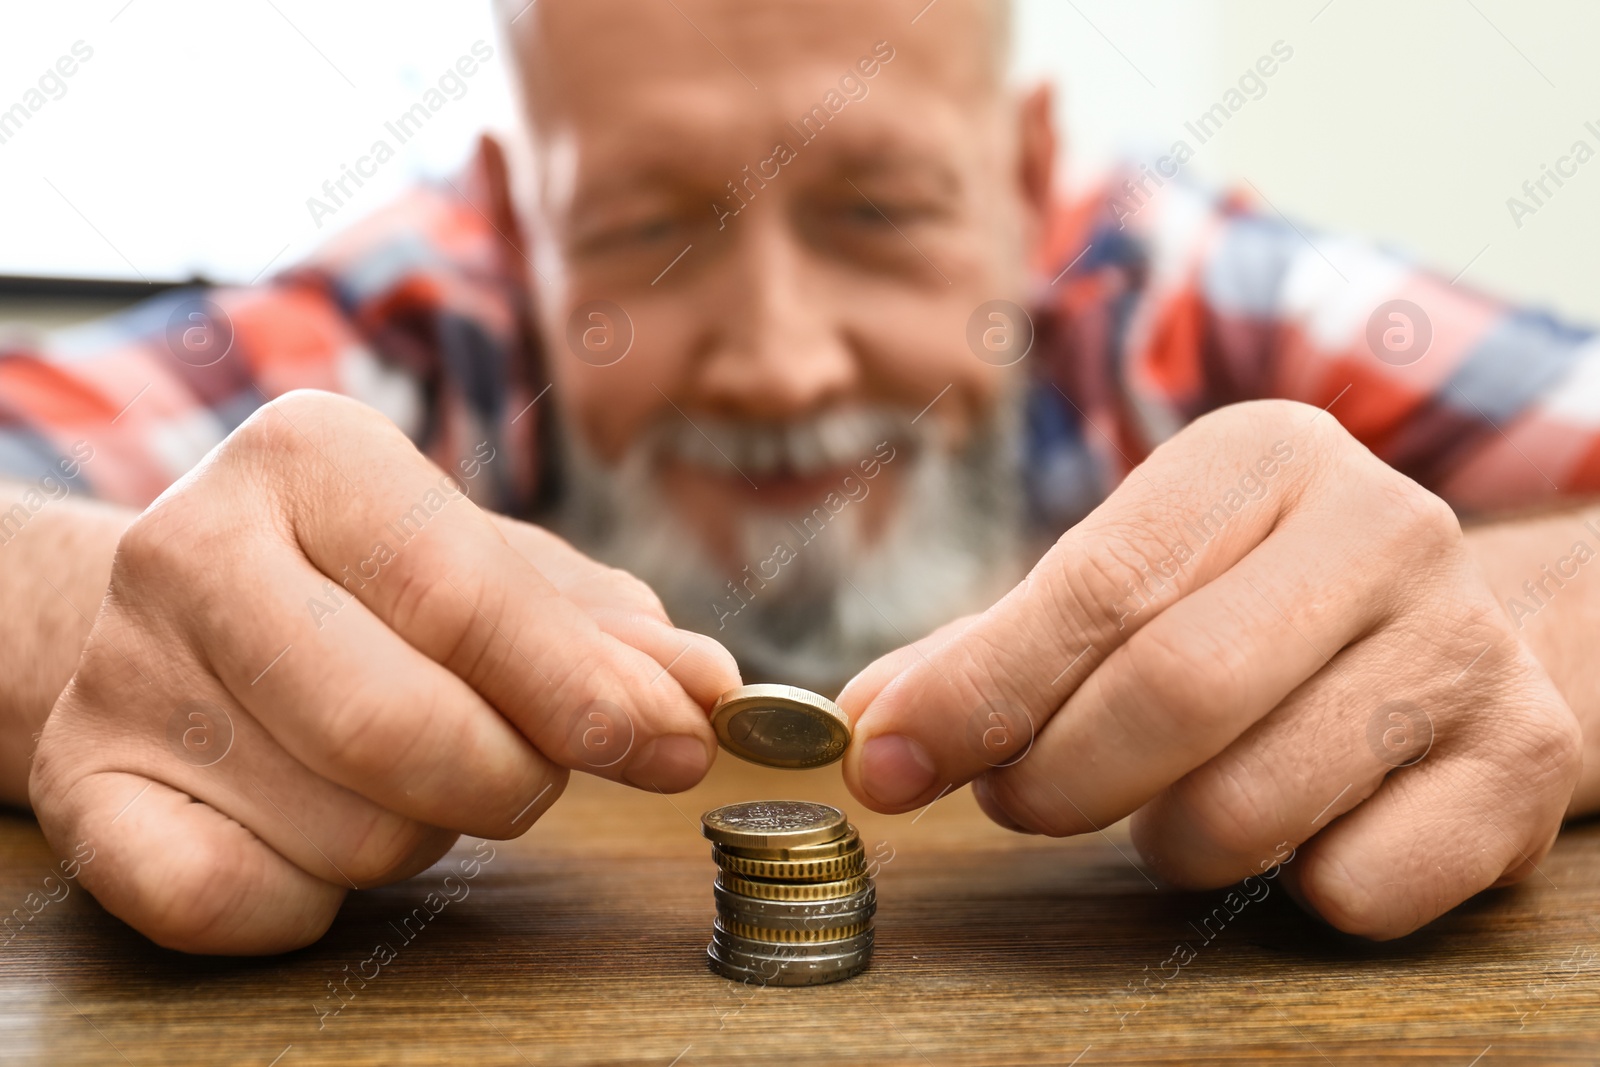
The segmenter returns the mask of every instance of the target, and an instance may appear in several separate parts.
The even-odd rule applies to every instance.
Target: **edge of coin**
[[[839,881],[864,872],[866,868],[864,849],[853,849],[837,857],[809,860],[757,860],[725,854],[713,845],[713,858],[720,868],[746,878],[752,877],[777,881],[812,882]]]
[[[717,908],[731,914],[778,919],[801,919],[858,913],[876,908],[876,886],[870,884],[864,889],[852,894],[809,901],[781,901],[747,896],[714,883],[714,898]]]
[[[701,815],[701,834],[715,845],[734,844],[742,847],[765,848],[777,848],[830,842],[844,836],[846,827],[850,825],[843,811],[831,805],[815,801],[781,799],[769,801],[744,801],[721,805]],[[752,804],[785,804],[810,805],[828,809],[838,816],[838,821],[830,821],[826,827],[797,831],[784,835],[778,833],[766,834],[748,831],[739,831],[713,825],[709,820],[714,815],[727,809]],[[779,844],[769,843],[775,836]]]
[[[759,847],[717,844],[727,854],[754,860],[796,860],[832,858],[850,850],[856,842],[861,841],[859,833],[853,825],[847,823],[845,831],[836,838],[807,845]]]
[[[767,926],[718,913],[714,920],[714,928],[747,940],[765,944],[782,945],[803,945],[809,948],[814,945],[847,940],[861,935],[874,928],[872,917],[861,918],[843,925],[793,928]]]
[[[826,882],[787,883],[769,882],[747,878],[719,868],[715,883],[732,892],[760,900],[799,902],[826,900],[850,896],[874,884],[870,875],[864,872],[851,878]]]
[[[812,691],[782,683],[754,683],[732,689],[720,695],[712,708],[710,720],[720,746],[738,758],[758,765],[786,769],[810,769],[830,765],[843,757],[853,738],[853,729],[848,716],[833,700]],[[775,702],[802,705],[829,722],[830,732],[844,741],[831,756],[826,753],[817,758],[775,761],[753,757],[728,734],[729,721],[748,706]]]
[[[859,954],[859,959],[851,960],[831,969],[791,968],[778,961],[771,961],[775,966],[758,968],[745,966],[719,958],[712,946],[708,945],[706,955],[709,969],[720,977],[748,984],[753,982],[760,986],[801,987],[829,984],[853,978],[867,970],[871,963],[871,951]]]

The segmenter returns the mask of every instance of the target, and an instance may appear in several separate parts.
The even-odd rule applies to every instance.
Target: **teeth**
[[[885,437],[900,436],[906,420],[896,411],[837,411],[787,425],[697,417],[692,425],[684,423],[668,428],[662,443],[666,454],[679,461],[721,473],[741,472],[749,476],[767,475],[786,469],[802,476],[837,467],[853,466],[870,453]]]
[[[779,469],[785,460],[788,452],[781,434],[762,434],[745,439],[746,465],[756,474],[767,474]]]
[[[686,434],[676,434],[669,442],[669,451],[682,461],[694,465],[715,469],[726,469],[730,462],[721,455],[713,441],[696,431]]]
[[[863,450],[872,448],[870,444],[863,442],[863,419],[842,415],[836,418],[822,420],[817,427],[818,443],[832,466],[852,464]]]
[[[826,450],[818,440],[810,425],[796,425],[790,427],[786,436],[790,463],[794,470],[802,476],[811,474],[826,467],[828,458]]]

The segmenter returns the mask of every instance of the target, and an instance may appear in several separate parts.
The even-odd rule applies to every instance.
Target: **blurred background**
[[[513,122],[506,67],[488,0],[445,5],[417,0],[244,0],[226,5],[190,0],[94,0],[70,5],[9,5],[0,22],[0,330],[42,329],[105,313],[158,285],[196,278],[245,283],[290,263],[421,176],[448,174],[466,157],[477,131]],[[1533,212],[1515,219],[1506,202],[1539,177],[1582,140],[1600,154],[1599,5],[1590,0],[1157,0],[1019,0],[1016,30],[1017,82],[1047,79],[1057,85],[1065,184],[1081,186],[1121,156],[1165,152],[1180,136],[1197,149],[1187,172],[1205,182],[1237,185],[1305,227],[1354,233],[1406,251],[1453,279],[1600,324],[1600,157],[1585,163]],[[319,228],[305,206],[478,40],[494,51],[481,71]],[[1291,58],[1203,145],[1187,130],[1277,44]],[[64,56],[73,72],[30,94]]]

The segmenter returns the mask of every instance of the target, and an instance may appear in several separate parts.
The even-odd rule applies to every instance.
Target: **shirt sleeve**
[[[1092,266],[1081,279],[1122,297],[1120,314],[1099,317],[1107,353],[1095,396],[1126,451],[1142,453],[1206,410],[1249,399],[1284,398],[1324,407],[1376,454],[1465,512],[1489,512],[1600,490],[1600,340],[1593,329],[1579,328],[1542,311],[1520,308],[1418,267],[1406,257],[1357,240],[1317,233],[1239,197],[1215,197],[1173,181],[1146,198],[1114,184],[1088,236]]]
[[[159,495],[268,400],[295,389],[321,389],[353,397],[382,411],[442,467],[460,469],[488,506],[504,505],[509,484],[528,484],[531,418],[508,428],[522,446],[507,448],[508,407],[526,390],[509,366],[527,346],[525,312],[504,273],[499,236],[472,197],[481,187],[475,162],[453,181],[419,188],[331,240],[313,258],[256,287],[174,289],[111,317],[32,340],[0,341],[0,476],[35,484],[49,497],[60,487],[140,508]]]
[[[316,388],[375,398],[388,377],[391,411],[405,417],[407,386],[378,363],[336,301],[317,284],[284,280],[257,288],[196,288],[170,291],[105,320],[64,330],[39,341],[0,347],[0,474],[30,483],[65,479],[73,490],[113,502],[144,507],[267,400],[295,388]]]

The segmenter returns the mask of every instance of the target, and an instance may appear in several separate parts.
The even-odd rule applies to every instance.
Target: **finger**
[[[1338,929],[1375,939],[1389,939],[1411,932],[1488,887],[1522,877],[1546,877],[1536,867],[1553,842],[1580,770],[1581,734],[1572,715],[1549,690],[1520,705],[1503,706],[1480,722],[1484,730],[1466,730],[1436,738],[1437,751],[1414,767],[1389,776],[1373,797],[1311,840],[1285,870],[1296,898]]]
[[[923,661],[928,655],[955,640],[977,619],[978,615],[966,615],[945,624],[919,640],[883,655],[863,669],[843,687],[836,702],[855,722],[886,685],[912,665]]]
[[[665,790],[686,788],[702,777],[715,743],[705,712],[675,683],[652,684],[661,669],[650,657],[605,633],[512,548],[487,516],[475,507],[386,420],[355,403],[314,398],[286,405],[281,399],[253,418],[275,447],[299,452],[297,468],[317,473],[316,507],[291,508],[295,538],[319,570],[338,581],[406,642],[468,683],[554,763]],[[623,725],[634,740],[625,762],[598,764],[582,742],[597,708]],[[363,489],[354,493],[346,469],[363,473]],[[327,451],[336,443],[343,450],[335,457]]]
[[[1132,816],[1132,840],[1153,870],[1174,885],[1197,889],[1228,885],[1262,869],[1261,862],[1286,846],[1297,847],[1369,798],[1389,775],[1429,757],[1436,735],[1454,733],[1465,710],[1445,680],[1427,687],[1407,688],[1402,699],[1383,682],[1406,677],[1404,671],[1429,652],[1417,641],[1370,639],[1346,648],[1326,670],[1300,688],[1216,756],[1164,789]]]
[[[652,686],[675,683],[698,707],[709,708],[724,693],[743,684],[734,657],[715,638],[674,627],[628,611],[606,608],[590,608],[588,612],[603,632],[650,657],[659,667],[651,679]]]
[[[162,946],[191,953],[249,955],[284,952],[312,943],[325,932],[337,913],[346,891],[298,868],[237,823],[170,787],[124,772],[88,775],[40,811],[41,827],[56,852],[79,859],[79,882],[108,910]]]
[[[370,825],[385,810],[427,825],[483,836],[508,837],[524,831],[561,795],[567,773],[544,756],[469,685],[407,644],[346,590],[290,552],[271,531],[240,533],[211,552],[211,580],[219,590],[252,589],[248,610],[227,596],[205,597],[206,605],[179,621],[225,692],[218,698],[245,711],[239,730],[258,722],[277,747],[317,776],[370,801],[373,810],[348,812],[355,825]],[[155,580],[166,566],[164,552],[188,550],[165,533],[183,515],[164,515],[158,507],[131,529],[122,546],[122,568],[134,580]],[[263,806],[260,798],[245,794],[245,810],[219,803],[249,825],[282,825],[268,810],[251,819],[248,806]],[[234,759],[229,771],[266,756],[260,746]],[[335,799],[312,792],[320,804],[331,807]]]
[[[599,563],[577,551],[562,538],[542,528],[500,516],[492,517],[513,548],[536,567],[566,598],[587,612],[604,632],[646,653],[666,670],[696,703],[708,709],[720,695],[741,684],[738,667],[731,653],[712,637],[674,627],[658,597],[645,583],[622,570]]]
[[[975,777],[971,783],[972,794],[980,809],[991,821],[1004,828],[1018,833],[1038,835],[1038,831],[1026,827],[1016,821],[1004,807],[994,798],[991,777],[994,772],[990,771]]]
[[[1352,566],[1352,560],[1319,549],[1323,517],[1319,510],[1293,514],[1230,571],[1163,611],[1113,653],[1041,728],[1026,758],[991,773],[992,798],[1020,824],[1051,835],[1081,833],[1117,821],[1225,750],[1320,672],[1341,673],[1340,651],[1382,624],[1394,609],[1392,580],[1385,570]],[[1308,721],[1301,717],[1289,729],[1304,729]]]
[[[1089,517],[1062,537],[1019,586],[975,621],[960,638],[908,668],[881,690],[857,723],[858,752],[845,756],[845,779],[855,796],[878,811],[903,811],[927,802],[937,792],[1025,752],[1041,727],[1103,660],[1173,603],[1195,592],[1238,561],[1276,525],[1312,475],[1311,449],[1272,435],[1244,404],[1197,421],[1157,451]],[[1197,471],[1196,455],[1217,457]],[[1306,428],[1308,438],[1328,431]],[[1232,456],[1251,457],[1236,467]]]
[[[670,622],[668,616],[657,595],[643,582],[621,570],[601,563],[581,553],[563,538],[541,527],[498,515],[490,515],[492,520],[514,549],[533,565],[559,590],[570,599],[587,607],[605,607],[624,608],[664,623]]]
[[[844,687],[836,701],[853,723],[859,720],[862,713],[886,686],[913,664],[928,662],[929,655],[952,642],[971,625],[976,616],[965,616],[946,624],[920,640],[886,654],[865,668]],[[884,764],[889,763],[887,774],[905,773],[894,765],[895,761],[909,761],[918,769],[923,769],[927,763],[919,754],[891,741],[886,754],[884,744],[876,746],[864,773],[881,777],[885,773]],[[859,734],[852,737],[851,750],[859,748]]]
[[[173,680],[167,691],[189,694],[182,699],[123,699],[124,714],[108,721],[84,708],[103,708],[114,694],[102,693],[87,671],[72,681],[51,715],[52,748],[64,743],[76,750],[70,773],[77,777],[109,773],[130,773],[188,795],[248,830],[277,853],[318,878],[355,889],[401,880],[427,868],[453,846],[458,834],[393,812],[311,771],[282,748],[260,723],[213,682]],[[60,742],[58,731],[81,740]]]

